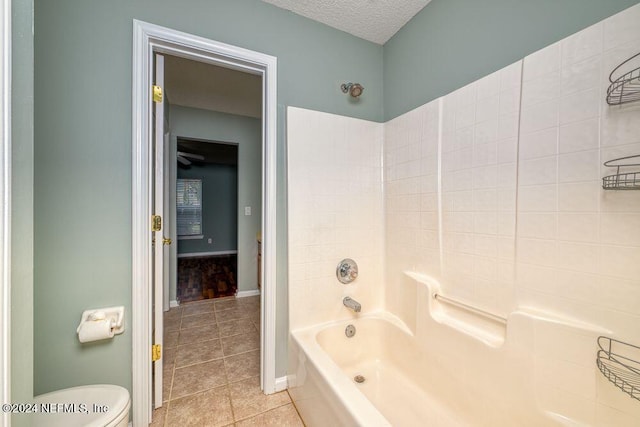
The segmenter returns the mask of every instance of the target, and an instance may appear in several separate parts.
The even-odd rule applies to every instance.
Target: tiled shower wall
[[[388,310],[396,313],[400,312],[403,293],[408,290],[401,286],[403,271],[408,269],[427,273],[439,279],[441,270],[439,199],[439,176],[438,171],[439,157],[439,145],[440,101],[433,101],[386,123],[384,129],[384,167],[385,217],[385,304]]]
[[[640,344],[640,218],[640,191],[602,191],[601,177],[612,172],[601,163],[618,157],[640,153],[640,103],[609,107],[605,101],[609,73],[618,63],[640,51],[640,6],[635,6],[525,58],[521,61],[395,119],[385,124],[386,296],[387,307],[393,312],[395,295],[401,291],[402,270],[413,270],[432,276],[440,282],[444,293],[505,316],[517,306],[535,307],[598,325],[625,340]]]
[[[382,124],[325,113],[289,107],[287,111],[289,264],[289,318],[290,330],[333,320],[348,318],[355,314],[343,306],[342,299],[346,296],[351,296],[362,304],[363,312],[382,308],[383,284],[383,235],[382,162]],[[356,281],[345,286],[336,279],[336,267],[342,258],[352,258],[358,263],[360,275]]]
[[[387,291],[385,299],[391,312],[399,310],[395,304],[403,290],[393,284],[402,282],[403,271],[410,270],[426,274],[437,280],[449,296],[472,302],[495,313],[505,315],[514,308],[517,154],[522,61],[520,61],[440,99],[429,103],[385,124],[385,199],[387,259]]]
[[[442,268],[441,283],[446,284],[445,292],[460,299],[473,301],[494,312],[504,315],[513,309],[515,227],[518,129],[521,82],[521,61],[486,77],[444,98],[441,146],[442,218]]]
[[[637,326],[640,319],[640,191],[606,191],[601,189],[601,177],[616,172],[601,165],[604,161],[640,153],[640,102],[623,106],[608,106],[605,100],[609,74],[621,62],[640,51],[640,6],[636,6],[527,57],[524,62],[519,158],[517,253],[517,300],[519,305],[532,305],[567,314],[605,327],[620,338],[640,344],[640,330]]]
[[[383,308],[395,314],[403,314],[403,293],[408,291],[403,271],[415,271],[437,279],[444,294],[506,317],[517,308],[532,309],[562,321],[537,320],[531,332],[532,396],[538,406],[593,425],[636,425],[638,417],[637,402],[610,386],[595,366],[597,336],[602,333],[640,346],[640,191],[606,191],[601,188],[601,176],[614,173],[601,165],[609,159],[640,153],[640,103],[610,107],[605,101],[609,73],[619,63],[640,51],[639,4],[448,95],[382,124],[293,108],[288,110],[289,310],[291,329],[354,316],[340,301],[348,294],[363,303],[363,312]],[[345,257],[357,259],[361,275],[353,285],[340,285],[335,278],[336,262]]]
[[[610,72],[620,63],[640,51],[640,4],[529,56],[519,62],[386,123],[384,144],[385,196],[385,306],[390,312],[402,313],[402,294],[407,291],[402,271],[414,271],[431,276],[440,283],[442,293],[503,316],[519,308],[534,308],[555,317],[594,325],[593,331],[542,321],[534,326],[531,355],[534,381],[532,392],[538,406],[592,425],[636,426],[639,415],[638,403],[610,385],[595,366],[598,333],[640,346],[640,191],[606,191],[601,188],[601,177],[616,172],[601,165],[608,160],[640,153],[640,102],[612,107],[605,102]],[[640,66],[639,58],[622,72]]]

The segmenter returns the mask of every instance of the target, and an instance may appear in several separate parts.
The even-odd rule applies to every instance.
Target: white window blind
[[[202,235],[202,180],[198,179],[177,179],[177,236],[191,236]]]

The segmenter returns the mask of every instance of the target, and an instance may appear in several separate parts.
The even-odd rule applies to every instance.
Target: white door
[[[154,153],[153,208],[154,214],[162,219],[160,227],[153,232],[154,243],[153,248],[153,293],[152,310],[153,338],[154,350],[158,349],[159,357],[154,357],[153,366],[153,404],[154,408],[162,407],[163,371],[162,347],[163,343],[163,295],[164,261],[165,243],[169,243],[164,238],[164,180],[164,93],[156,94],[154,89]],[[154,85],[162,89],[164,88],[164,59],[163,55],[155,54],[155,80]]]

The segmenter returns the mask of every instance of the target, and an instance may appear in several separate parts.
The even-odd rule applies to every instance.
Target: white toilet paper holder
[[[77,333],[79,333],[83,323],[93,321],[110,320],[111,328],[114,334],[120,334],[124,332],[124,306],[113,307],[96,309],[86,310],[82,313],[81,322],[77,329]]]

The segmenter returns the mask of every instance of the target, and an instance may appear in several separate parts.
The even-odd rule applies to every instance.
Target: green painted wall
[[[433,0],[384,45],[384,111],[385,121],[391,119],[476,80],[607,17],[635,4],[639,0],[539,0],[535,1],[515,0]]]
[[[238,220],[237,189],[237,166],[209,164],[200,166],[192,165],[190,169],[177,168],[178,179],[202,179],[202,232],[204,237],[200,239],[178,239],[178,254],[221,251],[230,251],[237,250],[237,224]],[[208,243],[208,238],[212,238],[212,243]]]
[[[135,0],[116,0],[107,2],[96,0],[35,0],[35,223],[34,336],[35,392],[39,393],[84,383],[107,382],[131,387],[131,329],[107,342],[80,346],[75,331],[83,309],[122,304],[127,310],[126,323],[131,326],[131,88],[132,22],[134,18],[265,53],[278,57],[278,104],[297,106],[378,121],[382,120],[382,47],[362,40],[257,0]],[[284,130],[278,126],[278,251],[277,376],[286,375],[286,280],[285,187]],[[360,82],[368,89],[356,105],[340,92],[339,85],[346,80]]]
[[[33,396],[33,356],[34,352],[33,335],[33,179],[34,168],[33,153],[33,110],[34,106],[33,91],[33,4],[32,0],[12,0],[12,98],[11,102],[12,116],[12,180],[11,201],[12,205],[11,230],[12,235],[11,250],[11,393],[13,402],[28,402]],[[12,415],[12,423],[14,427],[30,426],[30,420],[25,415]]]

